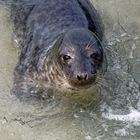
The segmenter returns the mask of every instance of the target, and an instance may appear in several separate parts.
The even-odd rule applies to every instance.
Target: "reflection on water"
[[[29,104],[19,102],[14,96],[10,95],[10,90],[12,86],[13,70],[17,61],[17,51],[12,40],[12,32],[9,20],[9,12],[1,6],[0,9],[0,77],[0,135],[3,140],[75,140],[123,140],[127,139],[134,140],[140,139],[140,67],[140,28],[140,19],[139,12],[140,1],[136,0],[108,0],[108,2],[100,0],[91,0],[101,14],[105,28],[105,32],[107,40],[105,42],[108,55],[108,71],[105,77],[105,81],[100,85],[103,87],[102,94],[106,96],[104,101],[97,107],[81,107],[64,103],[65,102],[51,101],[45,101]]]

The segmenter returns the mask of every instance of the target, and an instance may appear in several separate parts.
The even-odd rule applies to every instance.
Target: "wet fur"
[[[44,65],[45,61],[50,60],[52,55],[50,50],[50,46],[54,45],[58,46],[61,41],[61,36],[66,32],[72,28],[86,28],[95,33],[101,42],[103,38],[103,27],[101,22],[100,17],[95,9],[89,1],[81,0],[55,0],[51,1],[47,0],[30,0],[30,2],[27,0],[11,0],[11,14],[12,20],[14,24],[14,30],[16,35],[19,40],[19,45],[21,50],[21,54],[17,66],[15,70],[15,83],[14,93],[22,100],[27,100],[33,97],[38,98],[43,97],[48,99],[48,93],[47,95],[49,89],[53,88],[53,85],[51,83],[55,82],[55,78],[60,80],[58,85],[61,86],[57,88],[61,88],[62,84],[67,83],[63,73],[59,70],[59,66],[56,66],[56,63],[49,65],[51,62],[47,62],[48,65]],[[49,77],[49,73],[52,68],[54,77]],[[44,84],[44,82],[48,82],[48,85]],[[71,89],[69,85],[66,86]],[[48,59],[45,57],[48,56]],[[47,69],[47,72],[44,70]],[[40,37],[43,36],[43,38]]]

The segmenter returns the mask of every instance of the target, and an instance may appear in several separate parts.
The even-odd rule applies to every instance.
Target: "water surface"
[[[76,106],[73,104],[65,103],[54,101],[39,102],[31,104],[22,103],[12,95],[9,93],[12,87],[13,77],[13,71],[18,59],[18,50],[15,46],[8,10],[2,6],[0,6],[0,75],[0,135],[2,140],[75,140],[140,140],[140,14],[140,1],[136,0],[108,0],[107,2],[102,0],[91,0],[101,15],[105,29],[106,40],[104,41],[108,55],[108,71],[105,76],[105,80],[101,84],[103,88],[102,93],[106,98],[97,107]]]

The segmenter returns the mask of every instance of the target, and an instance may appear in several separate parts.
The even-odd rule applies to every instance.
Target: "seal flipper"
[[[89,0],[78,0],[80,6],[84,12],[87,18],[89,25],[89,30],[90,30],[97,35],[97,36],[100,40],[101,42],[103,39],[103,34],[104,30],[100,15],[99,15],[94,7]]]

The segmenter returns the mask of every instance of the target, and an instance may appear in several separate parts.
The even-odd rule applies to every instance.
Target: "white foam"
[[[103,113],[102,116],[107,119],[112,120],[116,120],[123,121],[132,122],[136,125],[140,125],[140,112],[135,109],[130,109],[130,113],[126,115],[119,115],[113,114],[109,112],[110,113]]]
[[[129,54],[129,58],[132,58],[130,59],[134,58],[133,54],[135,49],[136,49],[136,45],[134,44],[133,43],[131,50]]]
[[[119,129],[115,131],[115,134],[121,136],[125,136],[129,135],[129,131],[128,133],[125,128],[121,128],[123,129]]]
[[[123,37],[127,35],[127,33],[123,33],[122,35],[121,33],[121,37]]]
[[[88,136],[85,136],[85,140],[91,140],[92,139],[90,135],[86,135]]]

